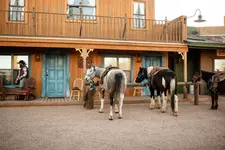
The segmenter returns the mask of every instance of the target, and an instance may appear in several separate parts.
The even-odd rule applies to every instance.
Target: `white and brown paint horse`
[[[163,104],[162,105],[161,112],[166,112],[167,106],[167,92],[170,93],[171,97],[171,108],[174,115],[177,116],[178,110],[178,97],[176,91],[176,75],[172,70],[168,69],[163,69],[159,71],[158,72],[158,73],[154,75],[154,77],[150,79],[150,76],[149,76],[154,67],[152,66],[151,66],[147,68],[142,68],[140,67],[136,81],[137,83],[141,83],[144,79],[148,79],[149,81],[150,96],[151,100],[150,105],[150,109],[153,109],[155,104],[154,95],[154,90],[157,90],[157,93],[161,92]],[[159,96],[158,101],[158,102],[161,107],[161,101]]]
[[[127,79],[126,75],[124,71],[120,69],[112,69],[104,76],[103,80],[103,84],[101,85],[100,86],[100,94],[101,104],[99,112],[101,113],[103,112],[104,102],[104,93],[106,90],[109,94],[110,102],[110,111],[109,120],[113,120],[113,106],[115,106],[115,113],[119,113],[119,114],[118,118],[121,119],[122,117],[122,109],[125,91],[127,86]],[[86,74],[85,79],[88,81],[93,79],[94,77],[101,78],[102,75],[105,70],[105,68],[101,68],[96,66],[91,65],[88,69]],[[118,96],[119,96],[119,111],[117,104],[116,104]]]

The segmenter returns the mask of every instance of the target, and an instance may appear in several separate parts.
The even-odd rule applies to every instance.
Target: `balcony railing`
[[[138,41],[177,42],[182,42],[185,40],[186,28],[185,19],[184,17],[180,17],[175,20],[171,21],[163,20],[137,19],[125,17],[96,16],[80,15],[75,15],[69,16],[66,14],[57,13],[41,12],[36,12],[34,8],[33,11],[19,12],[13,12],[16,13],[24,13],[24,15],[17,15],[24,17],[23,21],[9,21],[8,16],[10,10],[0,10],[0,17],[2,21],[0,23],[0,35],[13,36],[21,36],[44,37],[74,38],[97,39],[124,40]]]

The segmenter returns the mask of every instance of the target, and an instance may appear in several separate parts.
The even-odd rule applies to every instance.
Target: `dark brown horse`
[[[202,78],[207,84],[208,93],[211,97],[212,102],[211,107],[211,109],[218,109],[218,95],[222,93],[225,93],[225,80],[221,80],[220,78],[221,74],[222,76],[224,75],[219,72],[215,73],[211,72],[207,72],[207,71],[200,70],[195,73],[192,78],[192,82],[194,83],[199,82]]]

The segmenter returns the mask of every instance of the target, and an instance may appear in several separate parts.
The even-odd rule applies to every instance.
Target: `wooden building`
[[[225,16],[224,19],[224,26],[210,27],[188,27],[187,43],[189,48],[188,57],[187,55],[188,65],[188,80],[192,80],[191,79],[196,70],[200,69],[206,71],[210,72],[214,72],[218,70],[221,71],[225,71]],[[206,84],[205,82],[200,89],[200,93],[203,94],[207,94]]]
[[[165,18],[165,20],[156,20],[155,15],[155,0],[28,0],[0,0],[0,71],[4,76],[4,81],[5,87],[15,87],[15,80],[18,68],[17,61],[21,59],[25,60],[28,64],[30,75],[36,79],[36,95],[44,97],[64,97],[66,93],[72,86],[73,81],[77,78],[83,78],[87,64],[93,64],[104,67],[110,64],[121,67],[126,73],[129,82],[133,82],[137,74],[139,67],[153,65],[169,66],[169,54],[178,52],[185,58],[188,47],[183,41],[186,40],[186,17],[182,16],[170,21]],[[126,96],[132,95],[132,86],[126,92]]]

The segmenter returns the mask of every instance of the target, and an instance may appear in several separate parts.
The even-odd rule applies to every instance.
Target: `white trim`
[[[225,34],[200,34],[200,36],[225,36]]]
[[[0,38],[7,38],[11,39],[9,38],[28,39],[37,39],[41,40],[40,39],[60,40],[64,40],[77,41],[75,40],[83,41],[87,41],[102,42],[113,42],[111,43],[115,42],[124,43],[141,44],[159,44],[164,45],[162,44],[175,45],[187,45],[183,43],[174,43],[158,42],[152,42],[138,41],[134,41],[118,40],[110,40],[94,39],[87,39],[71,38],[62,38],[46,37],[29,37],[25,36],[27,37],[23,36],[0,36]]]

